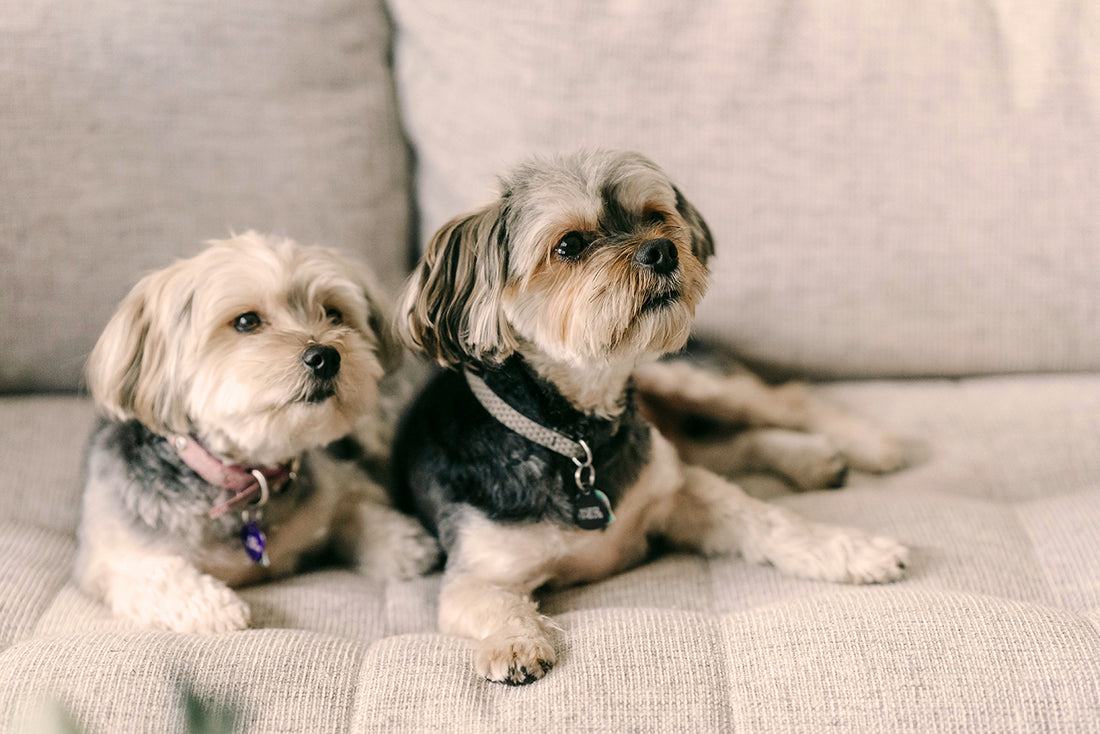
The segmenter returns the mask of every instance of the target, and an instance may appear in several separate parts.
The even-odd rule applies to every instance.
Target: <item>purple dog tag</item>
[[[266,537],[256,521],[249,520],[245,523],[241,530],[241,539],[247,554],[252,561],[266,567],[269,563],[266,553]]]

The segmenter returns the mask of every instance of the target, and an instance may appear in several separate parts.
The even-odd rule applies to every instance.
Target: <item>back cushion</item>
[[[142,274],[197,251],[203,241],[252,228],[286,235],[307,243],[335,246],[366,257],[395,291],[407,265],[407,151],[398,126],[389,67],[389,26],[380,0],[271,0],[152,2],[145,0],[100,0],[90,3],[27,0],[5,5],[0,20],[0,390],[69,389],[78,386],[84,359],[117,303]]]
[[[816,376],[950,375],[1031,370],[1100,369],[1100,54],[1086,42],[1100,31],[1100,12],[1089,3],[859,2],[716,3],[703,0],[592,3],[585,0],[521,3],[391,0],[397,28],[397,76],[403,117],[416,153],[421,240],[452,215],[489,199],[498,173],[531,153],[569,150],[581,145],[637,148],[663,165],[706,217],[718,241],[711,290],[697,316],[700,333],[725,340],[756,363]]]

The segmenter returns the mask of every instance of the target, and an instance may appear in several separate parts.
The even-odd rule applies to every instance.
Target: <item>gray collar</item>
[[[474,395],[489,414],[506,427],[527,439],[574,461],[579,466],[585,463],[591,463],[591,452],[586,441],[576,441],[554,430],[537,423],[515,409],[500,397],[478,376],[469,371],[464,371],[466,380]]]

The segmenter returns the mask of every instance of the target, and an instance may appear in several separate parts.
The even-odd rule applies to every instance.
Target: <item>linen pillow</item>
[[[729,342],[756,363],[817,376],[937,375],[1100,368],[1100,157],[1100,57],[1083,41],[1100,28],[1100,11],[1074,3],[885,3],[863,2],[720,3],[679,0],[632,3],[391,0],[396,28],[396,72],[403,119],[415,150],[421,241],[451,216],[489,199],[497,174],[528,155],[591,146],[634,147],[659,162],[705,215],[718,241],[711,290],[698,313],[698,331]]]

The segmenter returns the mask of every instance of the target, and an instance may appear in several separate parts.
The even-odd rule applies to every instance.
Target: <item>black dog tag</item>
[[[574,523],[584,530],[601,530],[614,520],[614,516],[611,510],[609,501],[605,494],[599,490],[593,488],[591,491],[579,493],[574,500]]]

